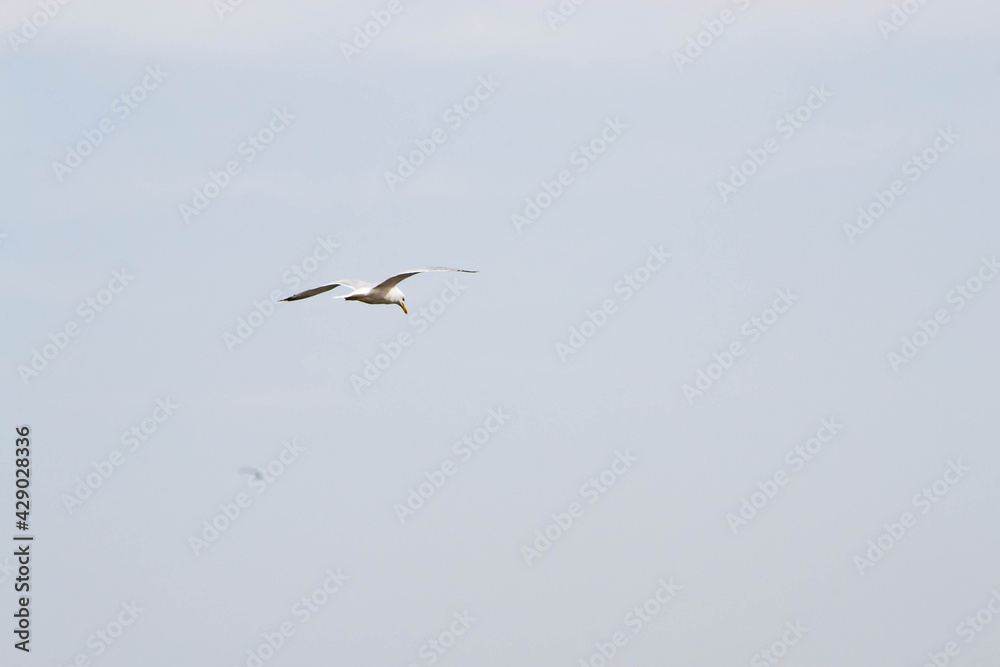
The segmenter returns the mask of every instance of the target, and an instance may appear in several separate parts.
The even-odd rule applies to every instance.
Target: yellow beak
[[[404,311],[404,314],[408,314],[408,311],[405,305],[406,304],[401,303],[399,304]]]

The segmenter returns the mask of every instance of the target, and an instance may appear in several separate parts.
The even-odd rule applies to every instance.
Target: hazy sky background
[[[924,665],[951,640],[961,651],[949,664],[972,667],[1000,660],[1000,617],[971,635],[958,627],[1000,591],[1000,455],[996,447],[998,279],[960,309],[948,295],[1000,252],[996,197],[1000,60],[995,34],[1000,8],[982,0],[927,3],[886,40],[877,25],[893,13],[892,1],[586,2],[553,31],[545,15],[558,1],[411,2],[350,62],[340,50],[387,2],[244,2],[220,20],[211,0],[70,2],[15,51],[9,38],[40,5],[12,0],[0,7],[4,212],[0,219],[0,267],[4,531],[13,532],[13,427],[32,427],[32,653],[12,650],[12,576],[0,569],[4,664],[69,665],[80,655],[100,666],[255,665],[249,655],[286,621],[296,629],[266,665],[430,665],[426,646],[466,610],[476,621],[433,665],[581,665],[619,630],[627,639],[608,665],[751,665],[796,622],[809,629],[779,662],[790,667]],[[321,298],[278,305],[242,345],[225,341],[262,301],[347,277],[374,281],[427,264],[480,270],[457,279],[464,290],[434,323],[419,324],[453,277],[431,273],[402,283],[411,312]],[[574,181],[534,223],[518,232],[510,218],[566,168]],[[747,351],[691,406],[682,389],[737,339]],[[383,175],[438,127],[448,139],[393,192]],[[897,178],[907,187],[883,218],[851,243],[844,228]],[[448,459],[458,471],[404,524],[393,509]],[[178,211],[231,159],[242,171],[189,225]],[[789,481],[735,535],[726,517],[779,470]],[[305,450],[259,496],[237,467],[266,467],[292,439]],[[780,148],[725,202],[716,185],[772,136]],[[950,318],[911,361],[894,372],[888,359],[939,308]],[[863,575],[855,559],[906,511],[917,523]],[[673,56],[727,8],[736,19],[681,73]],[[580,350],[563,361],[556,348],[609,298],[618,308]],[[107,117],[115,129],[61,181],[52,166]],[[575,501],[584,513],[529,566],[522,550]],[[799,472],[785,458],[832,416],[844,428]],[[230,526],[197,555],[189,542],[242,492],[252,500]],[[413,340],[370,386],[357,392],[350,381],[403,331]],[[277,109],[295,117],[251,163],[238,149]],[[740,329],[772,304],[779,289],[798,297],[791,309],[753,343]],[[304,624],[292,609],[338,569],[350,579]],[[580,486],[610,467],[619,450],[638,460],[592,505]],[[625,616],[653,596],[663,579],[681,590],[636,634]],[[915,183],[902,165],[932,145],[942,127],[959,137]],[[959,460],[968,470],[925,515],[912,499]],[[572,159],[612,118],[627,126],[582,174]],[[80,331],[36,377],[18,371],[71,321]],[[614,287],[646,262],[651,246],[672,256],[629,300]],[[774,124],[808,100],[814,86],[833,94],[789,139]],[[442,115],[475,91],[481,76],[500,85],[456,130]],[[71,512],[65,499],[117,449],[124,462]],[[452,447],[484,425],[492,408],[510,417],[467,462]],[[135,452],[121,435],[153,415],[159,399],[179,406]],[[92,322],[78,308],[123,270],[134,278]],[[149,67],[167,75],[125,119],[111,105],[143,80]],[[144,611],[100,656],[94,638],[133,600]],[[340,246],[299,285],[288,273],[314,253],[319,238]]]

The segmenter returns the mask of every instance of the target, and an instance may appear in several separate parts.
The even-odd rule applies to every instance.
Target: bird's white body
[[[405,298],[403,292],[397,287],[393,287],[387,291],[380,291],[373,288],[363,288],[342,297],[346,300],[353,301],[360,301],[364,303],[380,305],[402,304]]]
[[[404,294],[397,286],[400,281],[419,273],[444,271],[474,273],[478,271],[472,271],[439,267],[427,267],[395,275],[378,284],[352,279],[347,279],[305,291],[289,297],[281,301],[295,301],[311,297],[342,286],[348,287],[352,289],[350,293],[333,296],[336,298],[342,298],[349,301],[359,301],[363,303],[379,305],[398,305],[407,313]]]

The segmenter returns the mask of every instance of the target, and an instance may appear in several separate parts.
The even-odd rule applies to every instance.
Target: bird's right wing
[[[420,273],[445,271],[454,272],[477,273],[478,271],[448,268],[446,267],[426,267],[413,270],[408,272],[395,275],[384,281],[373,288],[373,292],[376,291],[387,292],[394,287],[400,282],[410,277]]]
[[[349,287],[356,291],[361,288],[371,285],[363,281],[355,280],[342,280],[331,284],[318,287],[307,290],[281,300],[282,301],[295,301],[311,297],[331,290],[341,286]]]

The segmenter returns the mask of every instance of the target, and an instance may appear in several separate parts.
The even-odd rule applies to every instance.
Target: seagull
[[[351,287],[352,292],[333,296],[340,298],[371,304],[399,305],[403,309],[404,314],[408,314],[404,295],[397,285],[405,279],[420,273],[444,271],[474,273],[479,271],[474,271],[441,267],[425,267],[395,275],[378,284],[352,279],[341,280],[330,284],[310,289],[286,298],[280,301],[295,301],[311,297],[341,286]]]

